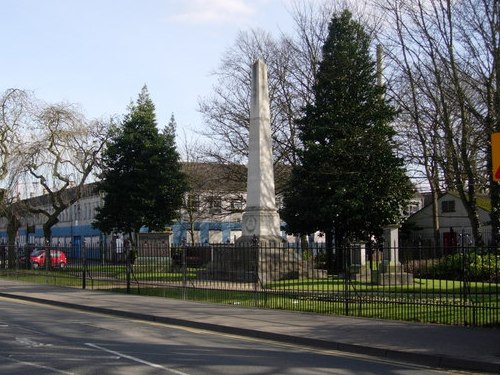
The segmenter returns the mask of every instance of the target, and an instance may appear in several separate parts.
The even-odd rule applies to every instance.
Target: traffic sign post
[[[492,175],[493,181],[498,182],[500,182],[500,132],[496,132],[491,134],[491,148],[492,170]]]

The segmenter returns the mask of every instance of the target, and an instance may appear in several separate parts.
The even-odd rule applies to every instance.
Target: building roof
[[[478,208],[486,211],[491,212],[491,199],[489,195],[483,194],[479,194],[477,197],[477,204]],[[430,206],[432,203],[432,193],[423,193],[424,201],[424,207]],[[449,195],[457,199],[461,199],[460,198],[459,192],[450,191],[440,194],[439,199],[443,198],[444,196]]]
[[[247,169],[245,165],[237,164],[204,163],[196,162],[182,162],[182,170],[187,176],[189,185],[191,190],[200,191],[237,192],[246,192],[247,188]],[[279,194],[285,187],[291,171],[289,166],[278,165],[274,167],[275,185],[275,191]]]

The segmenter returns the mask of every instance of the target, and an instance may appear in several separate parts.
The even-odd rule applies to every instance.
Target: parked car
[[[67,258],[64,252],[60,250],[54,249],[50,249],[51,263],[52,267],[58,267],[62,268],[66,267],[67,263]],[[34,269],[44,266],[46,261],[46,249],[40,249],[34,250],[31,254],[30,259],[31,267]]]

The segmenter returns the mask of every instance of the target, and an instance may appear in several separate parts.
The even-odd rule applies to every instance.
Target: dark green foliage
[[[98,211],[94,225],[106,233],[117,232],[131,233],[137,232],[144,225],[151,230],[163,230],[176,216],[182,202],[182,197],[186,189],[185,177],[181,171],[179,156],[175,146],[175,121],[171,122],[163,133],[159,133],[156,122],[154,105],[145,86],[138,97],[136,103],[130,105],[129,111],[120,127],[115,128],[113,136],[103,159],[103,172],[99,188],[104,194],[104,204]]]
[[[365,239],[370,235],[381,235],[383,225],[398,222],[402,209],[412,194],[410,182],[404,171],[402,160],[395,155],[394,131],[390,125],[396,114],[384,97],[384,88],[377,84],[377,73],[375,63],[370,55],[370,39],[359,23],[353,20],[350,11],[344,11],[339,15],[334,16],[329,27],[329,34],[323,48],[323,59],[320,64],[314,89],[316,101],[305,108],[303,117],[298,123],[303,149],[299,151],[300,165],[294,167],[290,183],[285,195],[283,216],[293,233],[308,233],[318,230],[325,232],[328,241],[335,236],[336,243],[342,243],[346,238]]]
[[[467,250],[464,254],[460,252],[455,254],[445,256],[441,259],[424,263],[422,266],[414,270],[416,277],[431,279],[452,280],[458,281],[483,282],[498,283],[500,280],[500,255],[492,253],[484,253]]]

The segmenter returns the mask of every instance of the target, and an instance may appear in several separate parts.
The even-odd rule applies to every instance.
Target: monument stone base
[[[271,246],[245,245],[245,242],[241,242],[233,247],[215,248],[213,254],[213,259],[208,265],[206,270],[199,274],[201,278],[209,280],[214,280],[263,284],[274,281],[291,279],[295,279],[303,277],[310,278],[322,278],[327,277],[326,271],[314,269],[312,263],[302,260],[300,256],[295,249],[284,248],[282,243],[276,247]]]
[[[349,269],[349,279],[353,281],[355,281],[367,283],[371,283],[372,281],[372,272],[370,268],[365,265],[360,265],[354,264],[356,265],[351,265]]]
[[[377,270],[372,271],[372,283],[379,285],[404,285],[413,284],[413,274],[409,273],[403,271],[401,264],[397,264],[389,262],[382,262]]]

